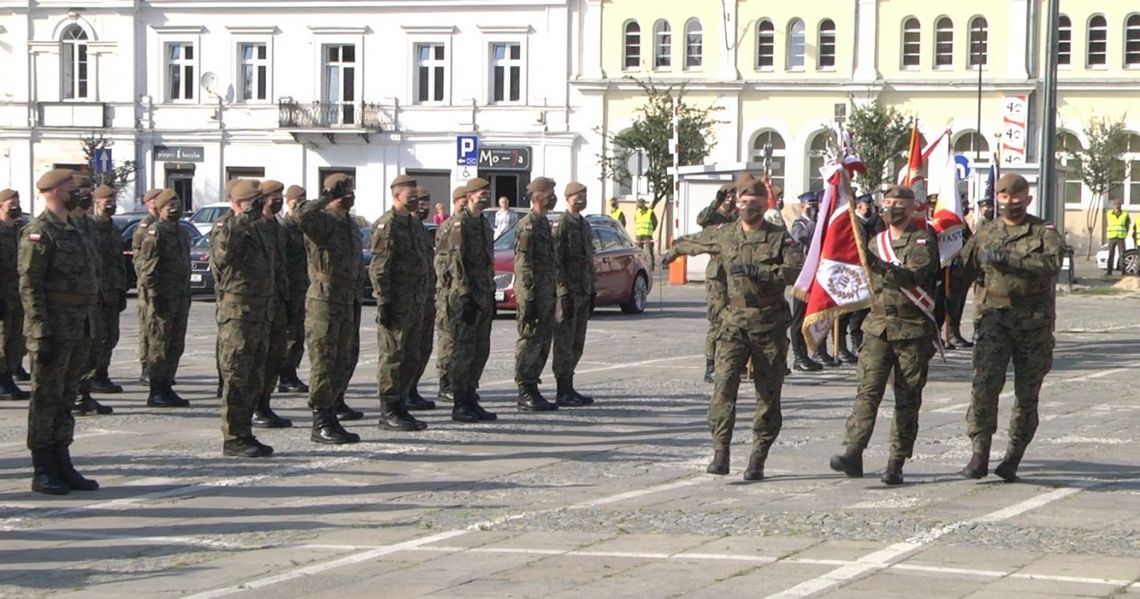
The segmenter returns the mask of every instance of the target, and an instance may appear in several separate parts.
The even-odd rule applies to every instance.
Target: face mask
[[[892,225],[899,226],[905,224],[907,220],[906,209],[901,207],[892,207],[884,210],[885,215],[888,223]]]
[[[576,210],[582,210],[586,208],[587,202],[586,198],[578,196],[575,200],[573,204]]]
[[[182,210],[174,210],[169,213],[166,219],[169,222],[174,222],[180,219],[183,213]]]
[[[740,205],[738,208],[741,220],[749,224],[753,224],[757,222],[763,217],[764,211],[763,207],[758,204],[753,202]]]
[[[11,206],[7,211],[8,216],[12,218],[18,218],[22,213],[21,209],[15,206]]]
[[[551,211],[556,205],[557,201],[557,197],[552,194],[547,198],[546,203],[546,208]]]
[[[279,200],[274,200],[271,205],[271,214],[277,214],[281,212],[283,206],[283,202]]]
[[[1026,215],[1026,208],[1024,204],[1003,203],[999,205],[1000,214],[1012,220],[1019,220]]]
[[[84,210],[87,210],[91,208],[93,201],[92,196],[88,194],[81,194],[78,203],[79,207]]]
[[[78,190],[74,190],[70,192],[67,200],[65,202],[64,207],[69,211],[75,210],[79,206],[81,198],[81,194]]]
[[[107,204],[104,210],[106,216],[111,216],[115,214],[117,210],[117,204]]]
[[[345,210],[349,210],[354,206],[355,202],[355,196],[353,192],[341,198],[341,202],[342,206]]]
[[[429,212],[429,208],[418,208],[415,214],[418,219],[423,220],[427,218]]]
[[[819,210],[817,207],[811,207],[806,210],[806,214],[808,218],[814,220],[817,218]]]

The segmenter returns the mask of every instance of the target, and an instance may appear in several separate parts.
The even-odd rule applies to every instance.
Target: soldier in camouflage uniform
[[[436,306],[436,292],[437,276],[434,264],[434,235],[426,226],[422,226],[421,230],[428,253],[428,264],[426,276],[419,282],[423,287],[421,294],[429,299],[423,305],[422,323],[419,338],[410,346],[415,353],[410,389],[405,400],[407,410],[429,410],[437,408],[435,402],[426,399],[418,392],[418,385],[426,369],[433,347],[433,340],[435,332]],[[416,188],[417,203],[415,217],[422,225],[429,216],[431,204],[430,191],[421,186]]]
[[[147,357],[149,353],[149,337],[146,333],[146,320],[148,303],[145,295],[146,291],[137,285],[137,268],[135,268],[136,280],[136,288],[138,335],[138,356],[140,363],[140,371],[139,382],[147,382]],[[144,195],[143,201],[147,214],[140,220],[132,234],[131,248],[133,257],[139,253],[145,236],[149,228],[157,219],[157,211],[154,206],[154,199],[164,190],[157,188],[148,190]],[[132,267],[135,266],[132,260]]]
[[[678,239],[665,258],[666,265],[680,255],[710,254],[719,258],[728,272],[728,304],[723,313],[719,340],[717,346],[715,386],[708,413],[714,448],[714,457],[707,470],[710,474],[728,474],[737,395],[742,373],[750,359],[753,364],[753,381],[757,395],[753,429],[753,446],[748,467],[744,473],[744,480],[762,480],[767,455],[781,428],[782,418],[780,401],[788,347],[787,331],[792,315],[783,290],[797,278],[801,259],[799,247],[783,227],[763,219],[766,208],[766,189],[763,181],[746,175],[737,182],[739,221]]]
[[[978,479],[987,475],[992,435],[996,431],[998,399],[1005,382],[1008,364],[1013,363],[1015,400],[1010,421],[1008,450],[994,473],[1006,481],[1016,481],[1018,466],[1037,429],[1039,393],[1045,376],[1051,369],[1054,345],[1055,303],[1055,281],[1061,267],[1063,240],[1053,225],[1027,213],[1026,208],[1032,200],[1027,181],[1018,174],[1005,174],[995,185],[999,218],[982,224],[963,248],[959,285],[966,285],[982,276],[983,281],[977,292],[978,315],[975,323],[974,374],[970,408],[967,415],[968,433],[972,443],[973,457],[962,473],[964,477]]]
[[[465,185],[454,189],[452,193],[452,210],[450,215],[440,226],[436,233],[436,242],[434,264],[437,279],[435,303],[436,303],[437,359],[436,365],[439,384],[437,398],[442,401],[453,401],[454,397],[449,374],[451,355],[454,346],[452,334],[452,324],[450,316],[449,299],[451,288],[452,274],[449,270],[450,264],[450,233],[452,228],[461,218],[467,203]]]
[[[360,303],[359,275],[362,269],[362,243],[360,234],[349,212],[355,201],[353,178],[343,174],[334,174],[325,179],[323,192],[318,200],[306,200],[298,207],[298,219],[305,238],[310,282],[306,297],[305,331],[311,366],[309,404],[314,416],[311,438],[314,442],[328,444],[357,443],[359,436],[344,429],[339,423],[336,410],[339,398],[343,396],[349,381],[345,374],[351,375],[351,367],[344,364],[352,359],[354,339],[359,328],[356,312]]]
[[[719,318],[727,302],[727,276],[718,259],[710,257],[705,272],[705,282],[707,306],[707,316],[709,323],[705,345],[706,367],[704,378],[706,383],[713,383],[715,379],[715,352],[716,340],[719,333]],[[714,227],[731,222],[735,219],[735,184],[727,183],[719,189],[713,202],[698,214],[697,225],[703,228]]]
[[[565,189],[567,208],[560,217],[554,231],[557,260],[557,282],[558,310],[556,317],[558,322],[553,342],[553,370],[557,385],[556,404],[565,407],[577,407],[593,404],[593,398],[579,393],[574,387],[574,373],[584,350],[587,326],[596,296],[596,278],[592,229],[582,213],[587,203],[587,189],[580,182],[570,182]]]
[[[556,254],[553,235],[547,214],[556,201],[554,180],[539,176],[528,184],[527,190],[530,194],[530,211],[519,220],[516,228],[514,248],[515,292],[517,306],[516,313],[518,336],[515,351],[515,381],[518,386],[518,410],[523,411],[545,411],[556,410],[558,406],[545,398],[538,389],[538,382],[549,356],[556,326],[555,316],[557,288],[556,283]]]
[[[32,397],[29,405],[27,446],[31,452],[34,470],[32,491],[49,494],[66,494],[73,490],[96,490],[97,482],[83,477],[72,466],[69,447],[74,438],[74,420],[70,408],[78,389],[90,345],[98,287],[90,248],[69,213],[78,207],[79,197],[70,169],[52,169],[36,181],[46,209],[27,225],[21,233],[19,252],[19,282],[25,317],[25,332],[32,355]]]
[[[287,273],[287,235],[277,216],[282,209],[284,200],[282,183],[274,180],[264,180],[260,184],[262,216],[256,223],[271,259],[274,294],[270,303],[269,322],[269,344],[265,360],[263,382],[251,423],[256,428],[284,428],[293,426],[291,421],[276,414],[271,407],[271,398],[286,359],[286,354],[290,289]]]
[[[109,379],[109,368],[113,352],[120,338],[119,314],[126,308],[126,274],[123,262],[123,243],[121,233],[111,218],[117,210],[116,190],[108,185],[100,185],[94,192],[94,211],[90,227],[101,264],[100,291],[100,309],[104,335],[100,344],[92,346],[89,374],[91,390],[106,393],[121,393],[123,389]]]
[[[153,200],[159,218],[147,227],[139,250],[134,257],[134,265],[137,273],[140,296],[145,297],[146,307],[144,334],[148,337],[147,365],[150,388],[147,405],[153,407],[186,407],[190,403],[178,395],[172,388],[175,374],[185,347],[185,338],[190,306],[189,272],[190,268],[190,242],[188,233],[177,225],[182,213],[182,202],[174,189],[163,189]]]
[[[454,346],[451,352],[451,362],[448,374],[454,395],[453,420],[463,422],[493,421],[498,417],[480,406],[477,388],[490,351],[491,320],[494,312],[493,230],[481,212],[490,203],[489,182],[479,177],[468,181],[465,190],[467,205],[448,232],[447,266],[450,282],[448,301]]]
[[[931,298],[940,264],[936,239],[926,229],[915,226],[911,221],[914,211],[915,194],[908,187],[893,187],[884,194],[882,205],[889,228],[882,237],[868,239],[865,254],[872,292],[870,313],[863,323],[863,343],[857,363],[858,392],[846,428],[846,453],[831,458],[831,468],[852,477],[861,477],[863,473],[862,454],[872,435],[877,414],[888,380],[892,374],[895,405],[888,464],[881,480],[888,485],[903,484],[902,466],[911,457],[918,430],[919,412],[930,359],[933,354],[936,331],[933,320],[907,293],[919,297],[924,293]],[[889,243],[896,257],[894,261],[882,248],[882,243]]]
[[[74,400],[72,411],[74,415],[83,416],[91,414],[111,414],[114,410],[109,406],[105,406],[96,401],[91,395],[93,372],[93,363],[97,349],[105,342],[107,335],[99,292],[95,299],[96,309],[91,313],[92,327],[92,337],[85,360],[89,365],[81,376],[79,391]],[[104,277],[103,269],[104,263],[96,243],[94,231],[94,222],[89,213],[93,205],[94,184],[88,176],[75,173],[76,192],[80,201],[71,213],[75,227],[79,230],[91,255],[91,262],[95,269],[96,281],[102,281]]]
[[[21,364],[25,349],[23,330],[24,314],[19,292],[18,257],[19,236],[23,227],[19,193],[10,189],[0,190],[0,400],[28,400],[31,394],[18,386],[14,378]]]
[[[400,174],[390,184],[392,207],[374,222],[371,238],[372,259],[369,271],[377,306],[377,338],[379,353],[377,369],[378,392],[381,404],[380,427],[392,430],[417,431],[428,427],[414,417],[407,411],[406,399],[410,391],[420,356],[415,346],[422,336],[423,306],[431,302],[433,294],[425,283],[432,266],[431,252],[421,222],[412,211],[417,207],[415,178]]]
[[[305,198],[305,189],[295,185],[288,187],[285,196],[287,212],[282,224],[286,239],[286,273],[289,286],[288,321],[285,364],[281,373],[278,391],[308,393],[309,387],[300,380],[297,373],[303,354],[304,346],[305,297],[308,286],[307,262],[303,231],[300,228],[297,216],[297,207]]]

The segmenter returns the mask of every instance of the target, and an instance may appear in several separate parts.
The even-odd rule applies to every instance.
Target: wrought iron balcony
[[[387,118],[380,104],[366,103],[315,102],[303,103],[282,100],[279,104],[279,127],[286,129],[352,129],[374,131],[384,130]]]

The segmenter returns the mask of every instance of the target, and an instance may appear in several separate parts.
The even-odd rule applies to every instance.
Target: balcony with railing
[[[291,130],[330,131],[344,130],[348,132],[360,131],[377,132],[385,130],[390,121],[380,104],[352,102],[316,102],[306,103],[284,100],[278,103],[279,113],[279,126],[284,129]]]

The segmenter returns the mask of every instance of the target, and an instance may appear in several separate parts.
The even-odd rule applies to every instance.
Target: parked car
[[[231,210],[229,203],[212,203],[201,207],[184,219],[194,225],[202,235],[207,235],[213,227],[214,223]]]
[[[613,218],[603,215],[586,215],[586,219],[593,228],[594,261],[597,278],[596,290],[597,294],[595,307],[617,305],[624,313],[641,314],[647,306],[651,285],[650,271],[640,250],[629,237],[623,226]],[[514,288],[514,242],[517,226],[513,226],[495,241],[495,297],[497,310],[514,310],[517,306]],[[560,214],[549,214],[548,218],[556,228]]]
[[[121,227],[124,246],[123,252],[126,269],[128,290],[136,286],[136,275],[133,264],[133,258],[132,237],[140,222],[147,213],[127,213],[122,215],[115,215],[113,219],[116,225]],[[179,221],[178,226],[189,233],[192,249],[203,236],[193,225],[186,221]]]
[[[192,294],[208,294],[213,296],[215,284],[213,275],[209,267],[209,257],[210,239],[209,235],[204,235],[195,242],[190,251],[191,261],[190,286]]]
[[[1123,258],[1124,274],[1134,276],[1140,274],[1140,260],[1138,260],[1138,252],[1135,240],[1130,236],[1126,236],[1125,241],[1125,249],[1123,253]],[[1097,266],[1102,272],[1108,270],[1108,261],[1109,247],[1106,243],[1099,250],[1096,255]],[[1116,264],[1112,269],[1116,272]]]

